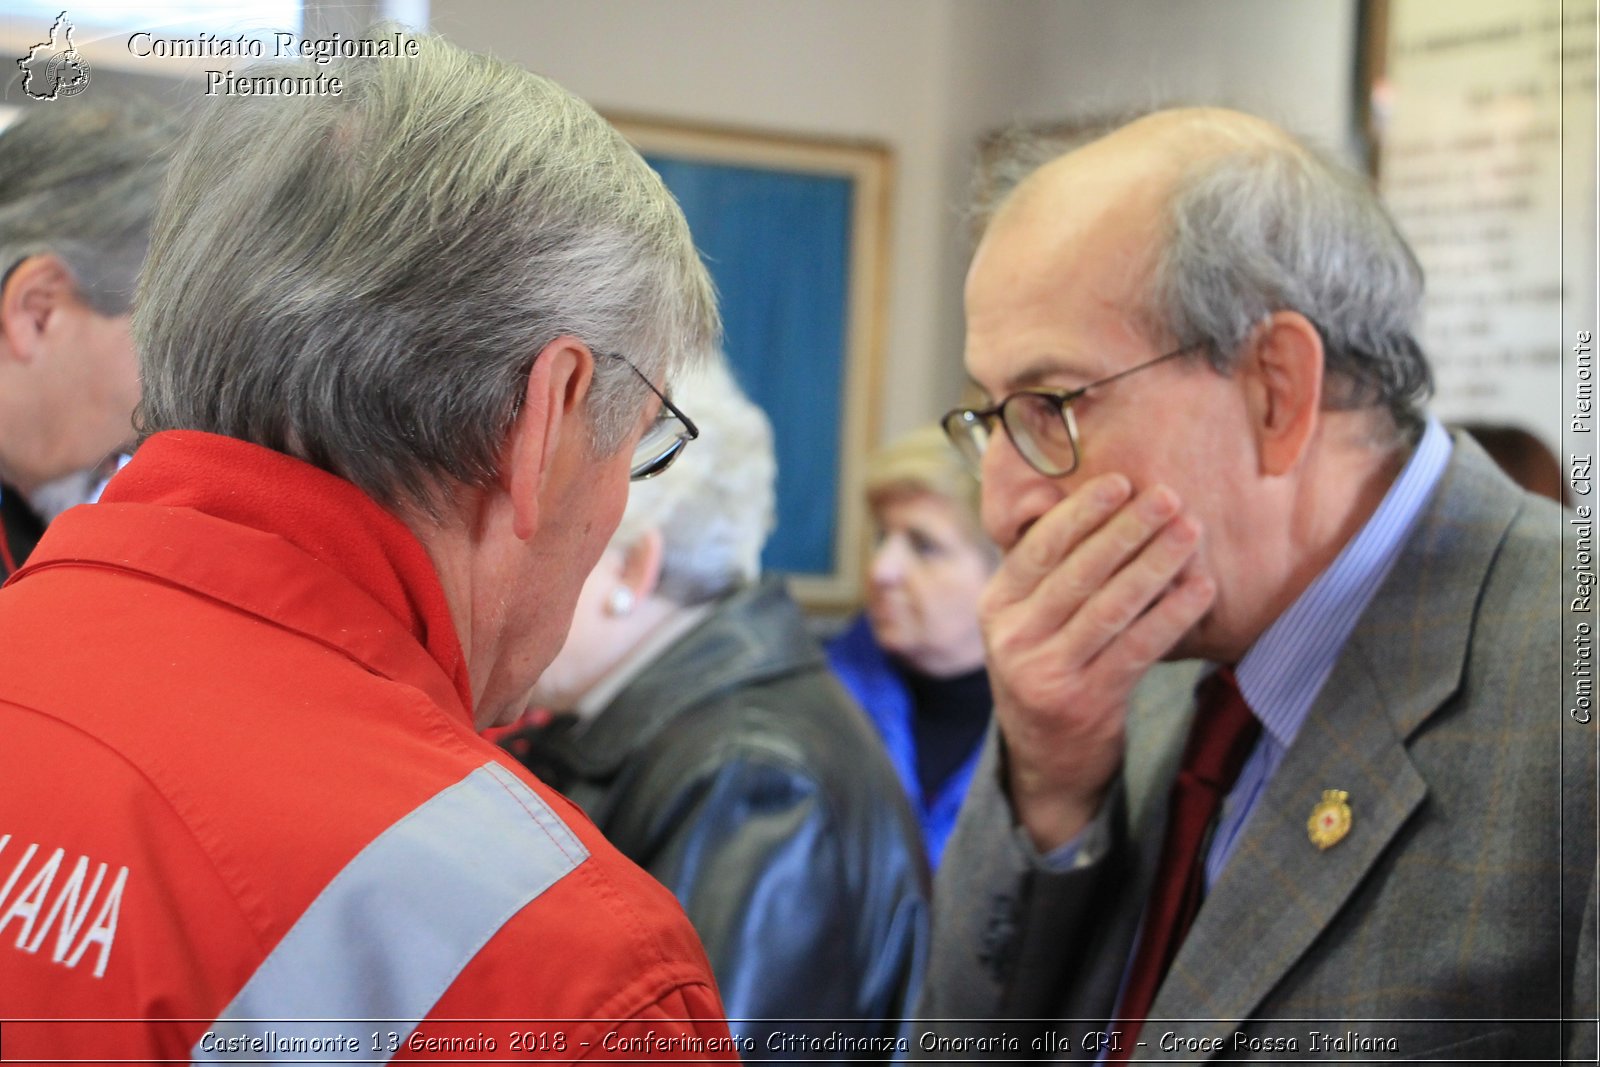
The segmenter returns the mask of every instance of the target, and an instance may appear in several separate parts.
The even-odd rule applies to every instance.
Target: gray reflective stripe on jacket
[[[477,953],[512,916],[588,858],[588,850],[538,795],[503,767],[489,761],[395,822],[358,853],[315,899],[190,1052],[195,1062],[225,1062],[268,1055],[282,1062],[387,1062],[388,1052],[372,1050],[370,1036],[353,1022],[374,1019],[404,1040]],[[233,1043],[238,1039],[265,1042],[254,1047]]]

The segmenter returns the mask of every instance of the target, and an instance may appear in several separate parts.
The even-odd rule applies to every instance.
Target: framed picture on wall
[[[881,146],[714,129],[609,115],[676,195],[719,292],[728,359],[740,384],[772,421],[778,470],[776,527],[763,555],[764,570],[786,575],[797,598],[810,609],[842,612],[859,602],[865,508],[860,493],[862,460],[875,444],[884,330],[890,153]]]

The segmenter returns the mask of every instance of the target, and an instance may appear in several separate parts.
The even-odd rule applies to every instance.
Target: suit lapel
[[[1142,842],[1153,837],[1155,844],[1147,849],[1152,864],[1159,853],[1167,815],[1167,796],[1176,775],[1194,712],[1194,689],[1207,667],[1202,661],[1189,661],[1152,671],[1141,684],[1131,702],[1128,729],[1129,739],[1123,774],[1128,800],[1127,822]]]
[[[1149,1018],[1208,1020],[1183,1027],[1186,1035],[1226,1038],[1240,1026],[1322,935],[1426,796],[1427,787],[1406,753],[1406,740],[1458,689],[1467,654],[1474,606],[1488,567],[1518,507],[1518,497],[1491,483],[1502,478],[1474,444],[1458,438],[1451,464],[1395,566],[1350,638],[1293,743],[1245,826],[1236,851],[1213,888],[1153,1004]],[[1307,823],[1324,790],[1346,790],[1353,821],[1347,837],[1323,851],[1310,842]]]
[[[1303,955],[1334,918],[1427,792],[1394,730],[1376,681],[1357,657],[1345,655],[1323,691],[1338,698],[1320,700],[1253,811],[1235,852],[1197,917],[1150,1012],[1150,1018],[1207,1019],[1207,1024],[1184,1027],[1187,1035],[1227,1038]],[[1346,838],[1324,851],[1310,841],[1306,822],[1327,788],[1347,791],[1353,822]]]

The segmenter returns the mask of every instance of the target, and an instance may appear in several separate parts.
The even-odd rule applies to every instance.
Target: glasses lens
[[[659,475],[672,465],[687,443],[687,438],[676,438],[669,444],[664,452],[635,466],[630,472],[630,481],[643,481]]]
[[[1071,472],[1076,466],[1075,434],[1072,429],[1070,408],[1063,407],[1053,395],[1023,392],[1015,394],[1006,401],[1003,412],[1005,424],[1019,453],[1040,472],[1050,476],[1060,476]]]
[[[685,426],[674,416],[663,408],[662,414],[641,437],[633,452],[633,459],[630,471],[630,479],[636,481],[654,477],[668,468],[689,440]]]
[[[976,412],[970,409],[955,409],[946,414],[941,423],[944,432],[973,474],[981,476],[982,458],[988,443],[989,431],[987,422]]]

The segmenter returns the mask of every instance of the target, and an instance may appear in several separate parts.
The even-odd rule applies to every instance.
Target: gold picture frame
[[[779,470],[778,525],[768,552],[778,558],[811,560],[807,568],[767,564],[787,575],[792,592],[807,609],[823,613],[842,613],[858,605],[866,555],[866,509],[861,490],[863,461],[877,443],[885,332],[892,160],[887,147],[873,143],[811,138],[670,122],[630,115],[607,115],[626,138],[662,171],[669,187],[700,170],[735,188],[773,174],[819,179],[830,186],[841,211],[765,221],[764,225],[791,228],[795,241],[807,245],[819,241],[839,252],[844,276],[841,300],[811,309],[838,338],[837,362],[817,352],[790,352],[764,344],[759,352],[735,334],[747,307],[730,307],[729,300],[772,301],[792,311],[811,297],[803,277],[786,274],[780,261],[759,291],[741,293],[717,272],[732,269],[723,254],[706,255],[721,292],[729,325],[728,354],[738,379],[774,423]],[[696,232],[697,247],[708,230],[737,229],[743,220],[714,199],[691,204],[681,188],[674,188]],[[824,391],[837,401],[831,436],[815,435],[814,404],[799,398],[820,388],[812,372],[828,375]],[[794,474],[829,445],[835,458],[830,470],[814,470],[798,485]],[[834,518],[826,532],[819,526],[817,508],[829,504]],[[803,532],[806,544],[787,544],[784,537]]]

